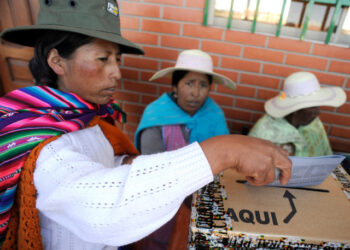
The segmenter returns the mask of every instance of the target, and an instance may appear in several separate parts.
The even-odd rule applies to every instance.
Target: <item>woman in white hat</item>
[[[223,112],[213,99],[208,96],[212,83],[218,83],[235,90],[235,84],[228,78],[222,75],[213,72],[213,64],[210,55],[200,50],[185,50],[180,53],[175,66],[163,69],[155,73],[150,80],[153,81],[164,76],[172,79],[172,92],[164,94],[146,107],[135,135],[135,144],[142,154],[156,153],[175,149],[183,146],[195,141],[200,142],[210,137],[218,135],[229,134],[229,132]]]
[[[121,36],[118,3],[114,0],[99,1],[93,0],[41,0],[39,14],[35,25],[9,29],[0,34],[7,41],[35,47],[34,57],[29,64],[37,85],[15,90],[0,98],[0,244],[2,249],[115,249],[119,246],[141,239],[168,221],[175,214],[185,196],[213,180],[213,175],[231,166],[245,175],[252,184],[262,185],[274,180],[275,167],[282,169],[282,182],[286,183],[290,176],[290,162],[278,148],[261,140],[230,135],[192,144],[181,150],[154,155],[137,156],[138,152],[126,135],[113,125],[116,120],[122,121],[125,116],[113,98],[120,77],[120,62],[122,53],[142,54],[142,50]],[[252,144],[261,147],[254,152],[255,161],[263,162],[258,169],[247,155]]]
[[[266,139],[271,141],[287,150],[290,155],[311,157],[312,156],[332,155],[332,150],[324,127],[318,116],[319,114],[319,106],[323,106],[340,107],[346,100],[346,96],[344,91],[338,87],[321,87],[315,75],[309,72],[296,72],[287,77],[284,84],[283,92],[265,103],[265,111],[268,113],[258,120],[249,133],[250,136]]]
[[[183,147],[193,142],[200,142],[214,136],[229,134],[229,132],[223,111],[220,108],[209,95],[212,83],[221,84],[231,89],[235,89],[235,84],[228,78],[222,75],[213,72],[213,64],[212,59],[209,54],[200,50],[183,50],[179,55],[175,66],[163,69],[155,73],[150,80],[153,81],[163,77],[171,78],[172,86],[172,92],[164,94],[146,107],[135,135],[135,144],[142,154],[150,154],[172,150]],[[170,238],[175,218],[173,219],[142,242],[142,249],[167,249],[168,242]],[[191,202],[190,196],[185,200],[185,204],[189,207]],[[184,229],[184,237],[187,238],[187,233]],[[189,209],[183,208],[185,212],[189,213]]]

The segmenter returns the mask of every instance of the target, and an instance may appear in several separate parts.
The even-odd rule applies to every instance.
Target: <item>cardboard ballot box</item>
[[[192,206],[189,242],[189,249],[204,249],[212,247],[217,247],[221,249],[227,249],[240,247],[257,248],[308,248],[313,249],[350,248],[350,203],[349,188],[350,178],[342,168],[338,167],[321,185],[309,187],[305,189],[277,187],[258,187],[240,182],[245,179],[232,170],[228,170],[219,176],[215,176],[215,181],[195,193]]]

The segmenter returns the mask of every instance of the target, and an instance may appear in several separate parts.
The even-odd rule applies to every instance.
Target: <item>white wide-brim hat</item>
[[[271,116],[277,118],[283,117],[291,113],[304,108],[320,106],[327,106],[338,107],[345,103],[346,99],[346,95],[343,89],[339,87],[321,87],[315,75],[309,72],[296,72],[286,78],[283,91],[277,96],[265,102],[265,111]]]
[[[149,80],[152,81],[164,77],[171,77],[173,72],[177,70],[183,70],[196,72],[211,75],[213,78],[213,82],[216,83],[221,84],[233,90],[237,87],[232,80],[227,77],[217,73],[213,72],[213,64],[212,59],[209,54],[200,50],[183,50],[179,55],[176,62],[176,66],[163,69],[155,73]]]

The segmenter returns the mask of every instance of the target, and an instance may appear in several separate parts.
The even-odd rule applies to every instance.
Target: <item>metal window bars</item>
[[[350,7],[350,0],[304,0],[302,1],[308,4],[304,20],[300,37],[300,40],[304,40],[308,25],[312,9],[315,3],[320,3],[327,4],[335,6],[335,10],[334,10],[324,43],[327,44],[329,43],[337,21],[340,11],[342,7]],[[282,22],[286,4],[287,0],[283,0],[279,21],[277,25],[276,36],[279,37],[282,27]],[[257,0],[255,9],[254,18],[251,31],[253,33],[255,33],[256,26],[259,10],[260,0]],[[203,25],[207,27],[207,22],[210,3],[210,0],[206,0],[205,5]],[[231,25],[232,17],[234,0],[231,0],[228,19],[227,24],[227,29],[231,29]]]

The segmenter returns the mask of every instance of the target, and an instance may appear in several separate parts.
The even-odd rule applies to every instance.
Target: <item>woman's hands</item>
[[[288,158],[288,153],[275,145],[269,141],[247,136],[239,135],[225,135],[213,137],[200,143],[202,149],[206,156],[214,174],[215,175],[229,168],[233,168],[238,172],[246,176],[247,181],[254,185],[260,186],[265,185],[275,180],[275,168],[280,169],[280,174],[279,178],[282,185],[287,183],[291,174],[291,162]]]

